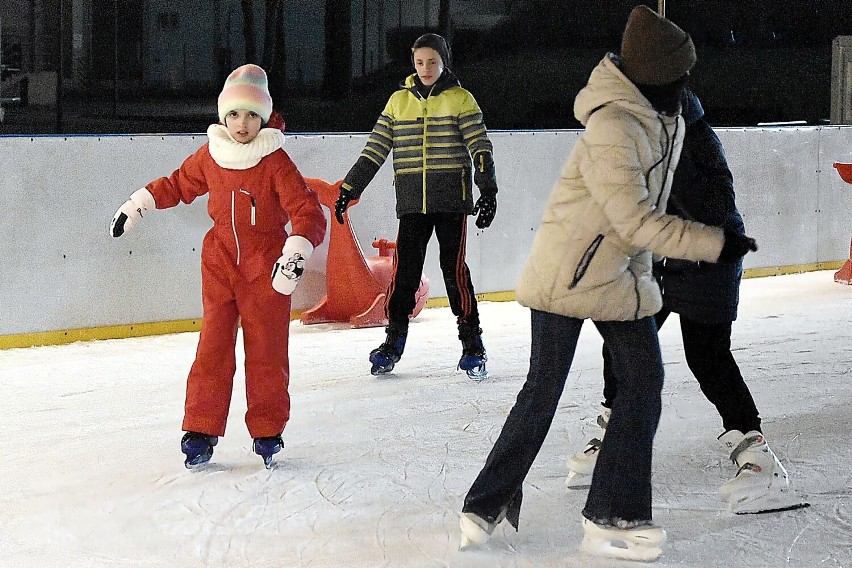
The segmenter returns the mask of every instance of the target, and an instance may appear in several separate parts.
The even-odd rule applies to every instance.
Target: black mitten
[[[746,254],[750,251],[757,251],[758,247],[754,239],[738,233],[731,232],[726,230],[724,234],[725,240],[717,262],[722,263],[735,263]]]
[[[495,217],[497,206],[496,196],[492,195],[481,195],[477,201],[472,212],[473,215],[478,215],[475,223],[478,228],[483,229],[489,227]]]
[[[354,198],[352,194],[341,186],[340,194],[335,204],[335,216],[339,224],[343,224],[344,220],[343,216],[349,204]]]

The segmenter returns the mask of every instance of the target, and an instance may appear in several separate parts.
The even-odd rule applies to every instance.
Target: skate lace
[[[587,454],[593,453],[599,451],[602,445],[602,440],[596,438],[592,438],[587,444],[586,448],[583,452]]]
[[[759,473],[763,470],[759,465],[748,462],[739,467],[736,475],[738,475],[744,471],[751,471],[755,473]]]
[[[731,461],[735,464],[737,464],[737,459],[741,453],[750,447],[760,445],[763,441],[763,436],[759,434],[758,435],[748,436],[743,439],[731,452],[730,457]],[[749,464],[744,464],[744,467]]]

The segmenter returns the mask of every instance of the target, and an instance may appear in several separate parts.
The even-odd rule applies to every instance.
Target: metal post
[[[362,44],[362,80],[366,79],[367,71],[367,0],[363,0],[362,5],[362,38],[361,36]]]
[[[114,6],[114,65],[113,88],[113,117],[117,116],[117,103],[118,97],[117,93],[118,73],[118,8],[117,6],[118,0],[114,0],[113,4]]]
[[[63,133],[62,90],[63,64],[62,48],[63,50],[63,32],[64,0],[60,0],[59,9],[59,21],[57,39],[57,66],[56,89],[56,129],[59,134]]]
[[[2,18],[0,18],[0,123],[4,122],[5,112],[2,106],[3,99],[2,96],[2,73],[3,69],[2,58]]]
[[[658,14],[663,17],[665,17],[665,0],[658,0]]]

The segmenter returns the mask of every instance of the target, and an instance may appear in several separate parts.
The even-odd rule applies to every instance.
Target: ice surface
[[[527,479],[519,533],[502,523],[484,549],[459,552],[458,514],[466,491],[478,472],[526,376],[529,351],[529,311],[514,303],[481,303],[491,379],[476,383],[455,368],[460,352],[452,313],[446,308],[424,310],[412,324],[405,355],[390,376],[372,377],[367,355],[382,339],[383,329],[292,323],[290,344],[292,419],[284,434],[285,446],[270,471],[254,453],[243,420],[245,410],[243,374],[238,370],[229,425],[209,465],[195,472],[185,469],[179,447],[185,379],[195,353],[196,333],[0,351],[0,383],[3,390],[0,426],[0,566],[5,568],[54,567],[527,567],[636,566],[580,555],[580,514],[586,493],[564,489],[565,460],[598,430],[594,424],[601,393],[600,339],[592,324],[586,324],[554,425]],[[718,489],[735,471],[715,443],[722,423],[685,366],[676,316],[667,322],[660,334],[666,368],[662,418],[655,443],[654,519],[668,531],[669,543],[656,566],[852,568],[852,340],[852,287],[834,283],[829,271],[743,281],[740,319],[734,326],[734,351],[763,416],[764,434],[811,508],[775,514],[739,516],[727,513]]]

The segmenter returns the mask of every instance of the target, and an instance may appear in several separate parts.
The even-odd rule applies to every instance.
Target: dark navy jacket
[[[682,101],[682,114],[687,126],[680,161],[676,169],[667,209],[667,213],[744,234],[744,223],[736,207],[733,180],[720,140],[704,118],[704,112],[698,97],[687,88]],[[732,264],[699,263],[669,258],[655,264],[655,272],[663,292],[663,307],[686,318],[705,323],[725,323],[736,320],[740,281],[742,276],[742,261]]]

